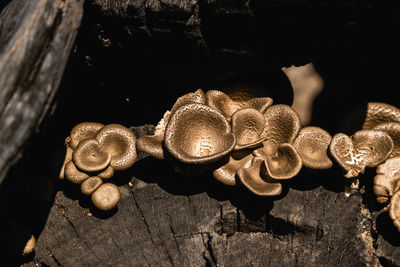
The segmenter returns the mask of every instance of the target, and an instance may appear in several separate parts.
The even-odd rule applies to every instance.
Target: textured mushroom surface
[[[393,222],[396,228],[400,231],[400,191],[397,191],[393,196],[391,199],[390,204],[389,215]]]
[[[110,124],[105,126],[96,134],[95,139],[100,143],[101,149],[107,153],[111,156],[111,166],[116,170],[124,170],[132,166],[137,159],[136,142],[136,137],[134,133],[127,128],[121,125],[117,124]]]
[[[387,133],[381,131],[369,130],[362,130],[355,133],[351,138],[345,134],[339,133],[334,136],[330,145],[330,153],[335,159],[347,172],[345,177],[350,178],[358,176],[360,173],[364,173],[365,167],[374,167],[380,164],[386,160],[392,152],[393,148],[393,141]]]
[[[86,139],[80,143],[76,148],[73,153],[73,161],[77,168],[86,172],[93,172],[102,171],[110,165],[111,161],[111,155],[103,150],[100,144],[97,140],[93,139]]]
[[[72,160],[73,149],[71,147],[67,146],[66,148],[66,152],[64,161],[60,171],[59,176],[60,179],[64,179],[65,177],[65,167],[68,162]]]
[[[282,190],[282,186],[279,182],[271,180],[266,177],[261,178],[260,173],[261,164],[264,162],[264,159],[260,157],[255,157],[252,161],[251,166],[247,168],[243,168],[239,169],[237,173],[240,180],[245,187],[255,194],[262,196],[276,196],[281,194]]]
[[[377,174],[374,179],[374,183],[373,190],[376,196],[376,198],[379,203],[383,203],[387,202],[394,193],[400,189],[400,156],[396,156],[388,159],[382,164],[377,167],[376,172]]]
[[[369,104],[368,102],[366,117],[362,127],[364,129],[372,129],[376,126],[384,122],[400,122],[400,109],[394,106],[385,103],[375,102],[370,102]]]
[[[84,123],[80,123],[77,125],[71,130],[69,138],[70,138],[69,145],[71,148],[75,149],[78,144],[82,141],[86,139],[93,138],[96,134],[104,125],[100,123],[94,122],[82,122]]]
[[[165,135],[165,145],[169,152],[177,159],[185,163],[208,163],[216,161],[226,155],[233,150],[236,142],[235,137],[231,132],[231,128],[225,117],[218,110],[202,104],[189,104],[183,106],[173,113],[166,128]]]
[[[231,122],[232,128],[232,132],[236,138],[236,144],[235,149],[251,148],[259,145],[265,138],[261,137],[265,126],[265,119],[263,114],[257,110],[252,108],[244,108],[235,112],[232,116]]]
[[[70,161],[66,164],[65,171],[65,178],[70,181],[74,183],[80,184],[88,178],[89,178],[89,175],[85,173],[78,170],[73,162],[74,161]]]
[[[379,124],[378,125],[374,127],[374,130],[382,131],[388,133],[391,138],[392,138],[394,145],[393,151],[392,152],[390,156],[391,157],[395,156],[400,155],[400,123],[396,122],[387,122]]]
[[[106,168],[106,169],[96,175],[102,179],[106,179],[110,178],[114,175],[115,171],[113,167],[111,165]]]
[[[310,126],[301,129],[299,134],[293,143],[293,145],[299,153],[302,159],[304,166],[315,169],[326,169],[331,168],[333,164],[327,155],[327,151],[330,143],[332,139],[331,135],[326,131],[318,127]]]
[[[228,119],[232,118],[231,117],[237,110],[248,107],[256,109],[262,113],[270,106],[271,106],[273,102],[272,98],[266,97],[260,98],[256,97],[254,98],[233,100],[230,96],[220,91],[214,90],[210,90],[206,92],[207,105],[208,105],[218,110]]]
[[[120,193],[119,188],[115,185],[111,183],[103,183],[91,196],[91,198],[94,205],[99,209],[105,211],[109,210],[113,208],[117,205],[120,200]]]
[[[222,166],[216,169],[212,173],[215,179],[227,185],[232,185],[232,186],[236,184],[236,178],[235,178],[237,171],[241,168],[246,168],[250,167],[252,160],[254,156],[249,151],[245,150],[241,150],[239,151],[232,151],[227,162]]]
[[[171,109],[171,113],[175,112],[177,110],[181,107],[188,104],[198,103],[201,104],[206,104],[206,96],[203,90],[199,89],[197,91],[186,94],[178,98],[177,100]]]
[[[102,183],[103,183],[101,178],[96,176],[91,176],[93,177],[90,177],[81,184],[81,192],[86,195],[90,195],[102,185]]]

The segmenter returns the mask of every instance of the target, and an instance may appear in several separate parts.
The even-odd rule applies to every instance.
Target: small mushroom
[[[327,169],[331,168],[333,164],[327,155],[327,151],[332,138],[330,134],[324,130],[318,127],[313,126],[309,126],[301,129],[299,134],[293,143],[293,145],[299,153],[302,159],[304,166],[314,169]]]
[[[388,133],[389,135],[392,139],[394,144],[394,148],[390,156],[390,157],[394,157],[395,156],[400,155],[400,123],[396,122],[387,122],[379,124],[378,125],[374,127],[374,130],[382,131]]]
[[[127,128],[121,125],[117,124],[110,124],[105,126],[96,134],[95,138],[99,143],[102,150],[111,155],[111,166],[116,170],[124,170],[130,167],[134,164],[137,159],[136,144],[136,137],[134,133]]]
[[[214,90],[210,90],[206,92],[207,105],[214,108],[219,110],[229,121],[231,117],[237,110],[248,107],[256,109],[262,113],[270,106],[271,106],[273,101],[272,98],[266,97],[262,98],[254,97],[256,98],[242,99],[234,100],[228,95],[220,91]]]
[[[71,147],[67,146],[66,151],[65,158],[59,174],[59,179],[64,179],[65,177],[65,167],[68,162],[72,160],[73,149]]]
[[[372,129],[376,126],[384,122],[400,122],[400,109],[399,109],[394,106],[385,103],[375,102],[369,102],[367,107],[367,111],[365,120],[362,127],[364,129]]]
[[[382,203],[386,203],[393,194],[400,189],[400,156],[396,156],[388,159],[382,164],[378,166],[376,170],[377,174],[374,179],[374,184],[373,189],[376,196],[377,202]]]
[[[103,151],[101,144],[97,140],[93,139],[86,139],[80,143],[76,148],[73,153],[73,161],[77,168],[83,171],[88,172],[96,172],[101,171],[105,169],[110,165],[111,161],[111,155],[107,152]]]
[[[66,179],[74,183],[79,184],[89,178],[89,175],[85,173],[78,170],[73,162],[74,161],[70,161],[66,164],[65,171],[65,175]]]
[[[68,145],[73,149],[75,149],[80,142],[87,139],[92,138],[95,136],[95,135],[104,125],[100,123],[94,122],[82,122],[84,123],[80,123],[74,127],[73,128],[70,133],[70,135],[68,141]]]
[[[111,165],[109,166],[103,171],[97,174],[97,176],[101,178],[102,179],[106,179],[110,178],[114,175],[115,171],[114,169]]]
[[[278,104],[270,107],[266,110],[264,114],[266,123],[264,131],[262,135],[264,137],[268,140],[272,141],[278,144],[288,143],[291,144],[299,134],[301,127],[300,119],[298,115],[290,106],[282,104]]]
[[[393,196],[391,199],[390,204],[389,215],[398,231],[400,231],[400,191],[397,191]]]
[[[232,116],[231,120],[232,128],[232,132],[236,138],[236,143],[235,150],[246,148],[252,148],[262,144],[260,143],[266,139],[261,137],[261,135],[263,132],[265,124],[265,119],[263,114],[257,110],[252,108],[244,108],[235,112]]]
[[[276,150],[273,154],[270,153],[271,149],[266,146],[262,148],[256,150],[252,153],[257,157],[261,157],[264,161],[264,166],[261,170],[262,175],[277,180],[283,180],[292,178],[298,174],[302,167],[302,160],[296,149],[290,144],[285,143],[279,145]]]
[[[201,104],[189,104],[181,107],[173,113],[166,128],[165,135],[165,145],[171,155],[183,163],[191,163],[198,164],[215,162],[232,151],[236,142],[235,137],[231,132],[231,128],[225,117],[218,111],[208,106]]]
[[[113,209],[118,203],[120,199],[120,193],[119,188],[115,185],[111,183],[104,183],[94,192],[92,193],[91,198],[93,203],[97,208],[101,210],[106,211]]]
[[[90,195],[100,187],[103,183],[102,179],[101,178],[96,176],[91,176],[93,177],[90,177],[81,184],[81,192],[86,195]]]
[[[241,150],[239,151],[232,151],[227,162],[222,166],[214,170],[212,174],[215,179],[227,185],[235,186],[236,182],[235,175],[240,168],[246,168],[250,167],[252,160],[254,156],[246,150]]]
[[[242,168],[237,171],[238,176],[243,185],[256,195],[265,196],[276,196],[281,194],[282,190],[282,185],[278,182],[268,178],[269,177],[261,177],[260,172],[261,164],[263,163],[264,159],[260,157],[255,157],[252,161],[251,166],[247,168]]]
[[[391,153],[393,149],[393,141],[387,133],[381,131],[371,130],[360,130],[354,134],[351,138],[345,134],[339,133],[334,136],[330,145],[330,153],[339,164],[343,168],[347,171],[346,178],[352,178],[357,176],[365,171],[365,167],[374,167],[385,161]]]

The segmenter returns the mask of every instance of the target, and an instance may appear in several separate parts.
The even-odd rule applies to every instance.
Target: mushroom
[[[72,182],[78,184],[82,183],[84,181],[89,178],[89,175],[85,173],[78,170],[73,162],[74,161],[70,161],[66,164],[65,171],[65,178]]]
[[[246,168],[250,167],[252,160],[254,156],[246,150],[241,150],[239,151],[232,151],[226,163],[220,167],[214,170],[212,174],[215,179],[227,185],[235,186],[236,182],[235,175],[240,168]]]
[[[65,167],[68,162],[72,160],[73,149],[71,147],[67,146],[66,148],[66,152],[64,161],[59,174],[59,179],[64,179],[65,177]]]
[[[396,156],[386,160],[383,164],[379,165],[376,170],[377,174],[374,179],[374,183],[373,190],[376,196],[377,202],[382,203],[386,203],[394,193],[400,189],[400,156]]]
[[[299,153],[302,159],[303,165],[309,168],[316,169],[327,169],[331,168],[333,164],[327,155],[327,151],[330,143],[332,139],[331,135],[326,131],[318,127],[313,126],[309,126],[301,129],[299,134],[293,143],[293,145]]]
[[[100,123],[94,122],[82,122],[84,123],[80,123],[74,127],[73,128],[70,133],[70,135],[67,139],[67,142],[69,146],[73,149],[75,149],[81,141],[91,138],[93,138],[95,135],[104,125]]]
[[[25,244],[24,249],[23,247],[22,255],[25,256],[29,255],[30,254],[35,250],[36,246],[36,239],[34,235],[32,234]]]
[[[238,100],[233,99],[228,95],[220,91],[214,90],[210,90],[206,92],[207,105],[214,108],[219,110],[229,121],[231,117],[237,110],[248,107],[256,109],[262,113],[270,106],[271,106],[273,101],[272,98],[267,97],[261,98],[256,97],[247,99],[236,99]]]
[[[400,191],[397,191],[393,196],[391,199],[390,203],[389,214],[390,218],[392,219],[395,226],[398,230],[399,232],[400,230]]]
[[[97,174],[97,176],[101,178],[102,179],[106,179],[111,178],[114,174],[115,173],[114,169],[111,165],[109,166],[103,171]]]
[[[101,171],[105,169],[110,165],[111,161],[111,155],[103,150],[101,144],[97,140],[93,139],[87,139],[81,142],[76,148],[73,153],[73,161],[77,168],[83,171],[88,172],[94,172]]]
[[[389,135],[392,139],[394,144],[394,148],[390,156],[391,157],[395,156],[400,155],[400,123],[398,122],[384,122],[374,127],[374,130],[382,131],[388,133]]]
[[[235,137],[231,132],[231,128],[225,117],[218,111],[211,107],[201,104],[189,104],[181,107],[172,114],[169,122],[166,128],[165,135],[165,146],[171,155],[183,163],[199,164],[215,162],[232,151],[236,142]]]
[[[111,183],[104,183],[95,191],[92,193],[91,198],[93,203],[97,208],[101,210],[106,211],[113,209],[118,203],[120,199],[120,193],[119,188],[115,185]]]
[[[90,195],[100,187],[103,183],[102,179],[101,178],[96,176],[91,176],[93,177],[90,177],[81,184],[81,192],[86,195]]]
[[[261,164],[263,163],[264,159],[260,157],[254,157],[252,161],[251,166],[246,168],[242,168],[237,171],[238,176],[243,185],[256,195],[265,196],[276,196],[281,194],[282,190],[282,185],[278,182],[268,178],[269,177],[261,177],[260,172]]]
[[[203,90],[199,89],[194,92],[191,92],[180,97],[177,100],[173,106],[171,110],[171,113],[173,113],[181,107],[188,104],[197,103],[202,104],[206,104],[206,96]]]
[[[231,120],[232,128],[232,132],[236,138],[236,143],[235,150],[246,148],[252,148],[262,144],[260,143],[266,139],[261,137],[261,135],[263,132],[265,124],[265,119],[263,114],[257,110],[252,108],[244,108],[235,112],[232,116]]]
[[[352,178],[357,176],[365,171],[365,167],[374,167],[380,164],[386,160],[392,152],[393,148],[393,141],[387,133],[381,131],[371,130],[359,130],[351,138],[343,133],[339,133],[334,136],[330,145],[330,153],[343,169],[347,171],[345,177]]]
[[[111,156],[111,166],[116,170],[124,170],[130,167],[134,164],[137,159],[136,144],[136,137],[134,133],[127,128],[121,125],[117,124],[110,124],[105,126],[96,134],[95,138],[99,143],[102,150],[103,151]]]
[[[367,107],[367,111],[365,120],[362,127],[364,129],[372,129],[379,124],[383,123],[384,122],[400,122],[400,110],[394,106],[385,103],[375,102],[369,102]]]

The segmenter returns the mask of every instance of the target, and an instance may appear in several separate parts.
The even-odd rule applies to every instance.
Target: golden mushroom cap
[[[69,138],[70,138],[69,145],[71,148],[75,149],[78,144],[82,141],[86,139],[93,138],[96,134],[104,125],[100,123],[94,122],[82,122],[84,123],[80,123],[77,125],[71,130]]]
[[[390,156],[391,157],[395,156],[400,155],[400,123],[398,122],[386,122],[384,123],[378,124],[378,125],[374,127],[374,130],[382,131],[388,133],[389,135],[392,139],[394,144],[394,148]]]
[[[272,98],[267,97],[261,98],[257,97],[248,99],[240,99],[234,100],[228,95],[220,91],[214,90],[210,90],[206,92],[207,105],[214,108],[218,110],[228,119],[232,118],[231,117],[237,110],[248,107],[256,109],[262,113],[270,106],[271,106],[273,102]]]
[[[278,105],[273,105],[266,110],[264,114],[266,123],[263,135],[267,140],[271,140],[278,144],[288,143],[290,144],[294,141],[301,129],[301,124],[299,116],[290,106],[282,104],[276,104]]]
[[[227,162],[223,165],[213,171],[213,177],[217,180],[227,185],[235,186],[236,182],[236,178],[235,178],[237,171],[241,168],[246,168],[250,167],[252,160],[254,156],[250,152],[243,150],[238,151],[232,151]]]
[[[400,122],[400,109],[399,109],[394,106],[385,103],[375,102],[369,102],[367,107],[367,111],[365,120],[362,127],[364,129],[372,129],[379,124],[383,123],[384,122]]]
[[[365,167],[374,167],[380,164],[388,158],[393,149],[393,141],[387,133],[381,131],[369,130],[362,130],[355,133],[351,138],[345,134],[339,133],[334,136],[330,145],[330,153],[343,169],[345,169],[348,173],[344,176],[350,178],[355,177],[364,172]]]
[[[65,171],[65,175],[66,179],[74,183],[79,184],[89,178],[89,175],[85,173],[78,170],[72,160],[66,164]]]
[[[68,162],[72,160],[73,149],[71,147],[67,146],[66,151],[65,158],[59,174],[59,179],[64,179],[65,177],[65,167]]]
[[[236,138],[236,144],[235,149],[251,148],[260,145],[265,138],[261,137],[262,132],[263,133],[265,125],[265,119],[263,114],[257,110],[252,108],[244,108],[237,111],[233,114],[231,119],[232,131]]]
[[[73,153],[73,161],[77,168],[86,172],[95,172],[102,171],[110,165],[111,161],[111,155],[103,150],[100,144],[97,140],[93,139],[86,139],[80,143],[76,148]]]
[[[386,203],[394,193],[400,189],[400,156],[396,156],[388,159],[382,164],[378,166],[376,170],[377,174],[374,178],[374,183],[373,190],[376,196],[377,202],[382,203]]]
[[[389,215],[398,231],[400,231],[400,191],[397,191],[393,196],[391,199],[390,204]]]
[[[24,256],[31,254],[35,249],[36,247],[36,239],[34,235],[31,235],[29,239],[27,241],[23,249],[22,254]]]
[[[86,195],[90,195],[100,187],[103,183],[102,179],[101,178],[96,176],[91,176],[93,177],[90,177],[81,184],[81,192]]]
[[[166,128],[164,144],[172,156],[184,163],[191,163],[198,164],[215,162],[232,151],[236,142],[235,137],[231,132],[231,128],[225,117],[218,111],[208,106],[201,104],[188,104],[180,108],[173,113]]]
[[[181,107],[188,104],[197,103],[202,104],[206,104],[206,96],[203,90],[199,89],[194,92],[189,93],[179,97],[173,106],[171,110],[171,113],[175,112],[177,110]]]
[[[262,175],[274,179],[279,180],[283,180],[292,178],[298,174],[302,167],[302,160],[299,154],[295,148],[290,144],[285,143],[278,146],[277,149],[273,155],[269,154],[269,150],[264,147],[256,150],[253,153],[255,156],[264,159],[264,166],[261,170]]]
[[[331,135],[326,131],[318,127],[313,126],[309,126],[301,129],[299,134],[293,143],[293,145],[299,153],[302,159],[303,165],[310,168],[317,169],[327,169],[332,167],[333,163],[329,158],[327,154],[328,147],[332,139]]]
[[[105,126],[96,134],[95,138],[100,144],[102,150],[111,155],[111,166],[116,170],[124,170],[130,167],[134,164],[137,159],[136,142],[136,137],[134,133],[127,128],[121,125],[117,124],[110,124]]]
[[[92,193],[91,198],[94,205],[99,209],[105,211],[113,209],[117,205],[120,200],[120,193],[119,188],[115,185],[111,183],[104,183],[95,191]]]
[[[263,163],[264,159],[260,157],[255,157],[252,161],[251,166],[246,168],[242,168],[237,171],[237,174],[239,179],[245,187],[253,193],[257,195],[264,196],[276,196],[281,194],[282,190],[282,185],[278,182],[267,178],[269,177],[261,177],[260,172],[261,164]]]

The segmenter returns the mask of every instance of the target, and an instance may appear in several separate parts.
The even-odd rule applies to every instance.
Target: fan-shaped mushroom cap
[[[197,164],[213,162],[223,157],[233,150],[236,142],[235,137],[231,132],[231,128],[225,117],[218,111],[208,106],[201,104],[189,104],[183,106],[173,113],[166,128],[165,135],[165,145],[169,152],[177,159],[185,163],[193,163]]]
[[[390,204],[389,215],[398,231],[400,231],[400,191],[397,191],[393,196],[391,199]]]
[[[78,144],[82,141],[86,139],[93,138],[96,134],[104,125],[100,123],[94,122],[82,122],[84,123],[80,123],[74,127],[73,128],[70,133],[69,139],[70,137],[70,139],[68,143],[71,148],[75,149]]]
[[[78,170],[73,162],[74,161],[70,161],[66,164],[65,171],[65,178],[72,182],[78,184],[82,183],[84,181],[89,178],[89,175],[85,173]]]
[[[345,177],[350,178],[355,177],[364,172],[365,167],[374,167],[386,160],[393,150],[393,141],[387,133],[381,131],[369,130],[362,130],[355,133],[351,138],[342,133],[339,133],[334,136],[330,145],[330,153],[335,159],[347,172]]]
[[[73,161],[77,168],[86,172],[93,172],[102,171],[110,165],[111,159],[111,155],[103,150],[100,144],[97,140],[93,139],[86,139],[80,143],[76,148],[73,153]]]
[[[100,144],[102,150],[111,155],[111,166],[116,170],[124,170],[130,167],[134,164],[137,159],[136,144],[136,137],[134,133],[127,128],[121,125],[117,124],[110,124],[105,126],[96,134],[95,138]]]
[[[301,129],[301,130],[294,142],[293,145],[299,153],[302,159],[303,164],[307,167],[315,169],[326,169],[331,168],[333,164],[327,155],[327,151],[332,138],[330,134],[321,128],[312,126],[308,126]]]
[[[188,104],[198,103],[202,104],[206,104],[206,96],[203,90],[199,89],[194,92],[189,93],[182,96],[178,98],[171,110],[171,113],[175,112],[177,110],[181,107]]]
[[[252,108],[244,108],[235,112],[232,116],[231,122],[232,126],[232,132],[236,138],[236,144],[235,149],[251,148],[260,145],[265,138],[262,138],[261,135],[263,132],[265,124],[265,119],[263,114],[257,110]]]
[[[96,176],[91,176],[93,177],[90,177],[81,184],[81,192],[86,195],[90,195],[96,190],[103,184],[103,182],[101,178]]]
[[[279,182],[271,180],[266,177],[261,178],[260,173],[261,164],[263,163],[264,159],[260,157],[255,157],[252,161],[251,166],[247,168],[242,168],[237,171],[238,176],[243,185],[256,195],[265,196],[276,196],[281,194],[282,190],[282,186]]]
[[[73,149],[68,146],[67,145],[66,152],[66,153],[64,161],[60,171],[59,178],[60,179],[64,179],[65,177],[65,167],[68,162],[72,160]]]
[[[366,118],[363,124],[363,129],[372,129],[379,124],[383,123],[384,122],[400,122],[400,110],[394,106],[385,103],[375,102],[368,103]]]
[[[378,124],[375,128],[374,126],[374,130],[382,131],[388,133],[389,135],[392,139],[394,144],[394,148],[390,156],[391,157],[395,156],[400,155],[400,123],[396,122],[386,122],[384,123]]]
[[[267,140],[271,140],[279,144],[287,143],[291,144],[295,139],[300,131],[301,127],[300,119],[298,115],[290,106],[282,104],[278,104],[272,106],[268,108],[264,114],[266,123],[264,131],[262,136],[267,138]]]
[[[27,242],[26,242],[22,252],[23,257],[24,256],[28,255],[34,251],[36,247],[36,239],[34,235],[31,235]]]
[[[207,105],[208,105],[218,110],[228,119],[238,110],[244,108],[248,107],[256,109],[262,113],[270,106],[271,106],[273,101],[272,98],[267,97],[261,98],[256,97],[245,100],[243,99],[238,100],[234,100],[228,95],[220,91],[214,90],[210,90],[206,92]]]
[[[276,152],[271,156],[270,151],[267,146],[256,150],[252,153],[256,156],[264,159],[264,166],[261,170],[262,175],[273,179],[280,180],[290,179],[298,174],[302,167],[302,160],[296,149],[290,144],[285,143],[278,146]]]
[[[227,185],[235,185],[236,183],[235,175],[240,168],[246,168],[250,167],[252,160],[254,156],[250,152],[243,150],[238,151],[234,151],[229,155],[229,159],[227,163],[220,167],[216,169],[212,173],[215,179]]]
[[[400,156],[396,156],[388,159],[382,164],[378,166],[376,170],[377,174],[374,179],[374,184],[373,188],[376,198],[379,203],[383,203],[387,202],[389,198],[393,195],[393,193],[400,189]]]
[[[105,211],[109,210],[115,207],[118,203],[120,199],[120,193],[119,188],[115,185],[111,183],[104,183],[94,192],[92,193],[91,198],[94,205],[99,209]]]
[[[111,165],[109,166],[103,171],[97,174],[97,176],[101,178],[102,179],[106,179],[110,178],[114,175],[115,171],[114,169]]]

